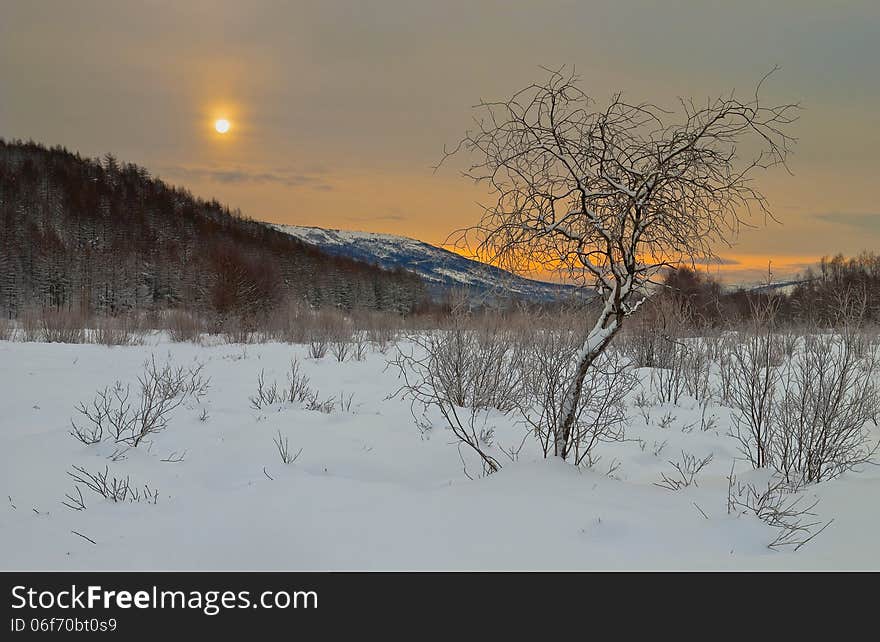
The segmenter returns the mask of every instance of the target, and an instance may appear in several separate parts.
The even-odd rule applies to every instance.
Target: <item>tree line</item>
[[[287,300],[303,301],[314,307],[358,308],[406,314],[425,304],[425,286],[417,275],[401,270],[391,271],[343,257],[335,257],[261,223],[249,219],[214,200],[204,200],[151,176],[147,170],[107,155],[102,159],[84,158],[61,147],[48,148],[34,142],[0,140],[0,311],[12,318],[28,307],[81,310],[90,313],[117,315],[128,311],[184,308],[223,315],[258,315]]]
[[[765,310],[772,302],[775,321],[786,324],[829,328],[852,323],[864,324],[880,322],[880,254],[867,251],[853,257],[846,257],[841,254],[821,258],[817,266],[808,268],[785,288],[769,285],[748,289],[725,290],[719,282],[703,272],[684,267],[680,267],[667,272],[658,291],[645,303],[646,321],[674,308],[678,317],[693,327],[734,327],[740,322],[752,319],[756,310]]]

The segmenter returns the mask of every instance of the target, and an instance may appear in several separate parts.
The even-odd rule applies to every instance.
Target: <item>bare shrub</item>
[[[688,339],[665,336],[662,357],[651,370],[651,385],[661,403],[670,403],[678,405],[682,396],[686,394],[699,401],[710,398],[710,367],[709,350],[701,338]]]
[[[11,320],[4,316],[0,316],[0,341],[10,341],[14,339],[15,335],[15,325]]]
[[[278,391],[277,382],[272,382],[269,386],[265,380],[265,371],[261,370],[257,380],[257,393],[249,398],[252,408],[259,410],[272,405],[284,402],[286,398]]]
[[[427,415],[430,410],[437,410],[457,439],[460,453],[463,446],[478,456],[484,476],[496,472],[501,469],[501,464],[491,451],[493,445],[485,440],[488,434],[485,430],[485,410],[464,408],[456,402],[463,396],[450,397],[448,374],[438,363],[447,359],[444,355],[447,349],[443,344],[444,339],[442,333],[429,333],[420,339],[418,335],[414,336],[411,346],[405,347],[398,345],[396,357],[388,363],[395,367],[404,383],[392,396],[400,396],[410,399],[413,418],[424,433],[434,425]],[[469,476],[465,464],[465,474]],[[455,366],[454,361],[449,364]]]
[[[145,438],[166,428],[172,412],[188,399],[200,400],[207,392],[211,381],[202,377],[203,363],[188,368],[173,366],[167,363],[160,368],[153,357],[144,363],[144,373],[138,377],[137,398],[132,400],[131,387],[118,381],[112,386],[98,392],[91,404],[80,403],[77,409],[82,418],[79,424],[71,418],[71,435],[87,445],[96,443],[105,438],[136,448]]]
[[[280,388],[277,382],[267,383],[265,379],[265,373],[262,369],[258,377],[258,384],[257,393],[249,398],[252,407],[256,410],[260,410],[275,405],[298,403],[310,410],[322,412],[328,414],[333,413],[337,406],[337,399],[332,397],[322,400],[318,392],[310,387],[310,379],[304,374],[298,361],[293,359],[287,376],[288,384],[286,389]],[[349,409],[351,404],[351,397],[348,401]],[[343,397],[340,397],[339,402],[343,403]]]
[[[699,426],[700,432],[706,432],[715,429],[716,425],[717,419],[714,415],[708,415],[708,411],[710,400],[708,399],[701,400],[699,405],[701,410],[699,422],[693,422],[682,427],[682,432],[688,433],[692,432],[695,427]]]
[[[718,367],[719,381],[717,392],[721,402],[732,407],[732,397],[734,381],[733,374],[733,353],[734,347],[739,339],[736,333],[731,332],[721,337],[716,359]]]
[[[711,362],[709,354],[710,350],[706,341],[701,338],[687,343],[687,353],[684,359],[683,368],[683,377],[686,394],[698,401],[703,402],[711,398],[710,383]]]
[[[380,353],[385,354],[390,346],[395,343],[401,330],[400,326],[401,324],[399,317],[376,312],[372,312],[367,314],[363,322],[367,335],[367,339]]]
[[[784,358],[789,359],[793,358],[797,352],[801,337],[793,328],[787,327],[780,332],[779,345],[781,352]]]
[[[782,480],[768,480],[766,488],[760,488],[753,484],[740,484],[731,470],[728,480],[728,490],[727,507],[728,514],[747,514],[755,516],[770,526],[777,529],[777,535],[767,546],[772,549],[776,550],[788,547],[797,551],[825,530],[834,520],[823,523],[815,519],[816,515],[812,512],[819,502],[818,498],[809,504],[803,503],[803,498],[795,495],[795,490]]]
[[[669,429],[678,418],[670,412],[666,412],[660,419],[657,425],[660,429],[665,430]]]
[[[509,412],[518,406],[522,393],[522,371],[519,365],[523,355],[522,341],[496,322],[476,327],[465,311],[455,310],[441,330],[415,334],[409,339],[430,357],[430,366],[433,370],[433,381],[439,386],[438,392],[454,405],[475,409],[493,408],[503,412]]]
[[[123,346],[138,345],[142,343],[146,335],[146,330],[136,317],[132,315],[120,315],[116,317],[97,317],[92,332],[92,339],[94,343],[109,346]]]
[[[398,393],[411,399],[425,417],[429,408],[437,409],[459,441],[459,445],[477,453],[487,474],[501,468],[495,452],[492,428],[486,425],[489,410],[516,411],[538,441],[545,455],[569,457],[578,465],[596,463],[594,448],[600,442],[622,439],[627,416],[624,399],[635,387],[637,380],[624,356],[616,351],[610,351],[594,361],[580,396],[574,424],[563,434],[558,430],[560,403],[576,374],[577,358],[583,339],[567,316],[561,321],[548,317],[531,317],[521,324],[505,324],[496,317],[476,319],[459,310],[454,312],[442,329],[413,334],[407,347],[398,346],[398,355],[392,362],[405,380]],[[423,428],[430,426],[430,421],[420,420],[414,411],[414,416]]]
[[[96,494],[115,503],[128,502],[142,502],[156,504],[158,499],[158,490],[152,489],[146,484],[142,487],[132,486],[129,476],[123,478],[110,475],[109,468],[93,473],[80,466],[72,466],[73,470],[67,473],[74,481],[76,495],[66,494],[67,501],[61,503],[74,510],[82,510],[86,508],[82,493],[82,488],[86,488]]]
[[[649,300],[642,306],[621,335],[619,346],[630,358],[634,367],[671,368],[676,356],[677,341],[683,336],[683,331],[690,327],[692,316],[686,303],[671,297],[659,296]]]
[[[306,302],[294,299],[287,299],[270,311],[265,322],[267,336],[282,342],[300,344],[306,343],[311,323],[312,312]]]
[[[878,370],[878,348],[863,345],[859,338],[845,335],[811,336],[805,338],[802,351],[790,360],[782,375],[781,392],[774,414],[776,426],[771,443],[771,462],[788,483],[819,482],[833,478],[871,460],[878,448],[880,442],[872,443],[868,427],[869,422],[876,426],[880,405],[880,395],[875,380]]]
[[[357,361],[364,361],[366,358],[369,345],[369,341],[367,337],[367,332],[360,330],[354,332],[352,347],[353,351],[352,356]]]
[[[205,328],[203,322],[195,313],[180,309],[176,309],[168,312],[163,318],[164,328],[168,333],[171,340],[175,342],[197,342]]]
[[[224,341],[228,344],[248,344],[256,342],[260,337],[257,331],[257,324],[255,319],[245,314],[231,314],[222,319],[220,327]]]
[[[353,350],[353,343],[354,337],[350,327],[346,323],[346,327],[340,328],[332,339],[330,346],[331,355],[339,362],[343,362],[349,357]]]
[[[352,413],[354,393],[350,393],[346,396],[345,392],[340,392],[337,400],[340,411],[348,413]]]
[[[319,399],[316,392],[314,397],[305,403],[306,409],[319,412],[326,414],[331,414],[336,410],[337,404],[337,400],[332,396],[326,399],[322,400]]]
[[[17,318],[19,329],[18,338],[23,341],[28,342],[37,342],[42,340],[42,334],[41,313],[38,308],[29,307],[22,310],[19,314]]]
[[[554,455],[567,459],[569,455],[576,465],[595,461],[594,448],[600,441],[621,441],[627,416],[624,400],[638,383],[629,365],[629,359],[616,351],[607,351],[594,361],[584,383],[572,430],[564,434],[559,429],[560,424],[558,414],[562,406],[560,402],[575,374],[578,352],[583,341],[578,333],[565,325],[538,330],[532,337],[520,362],[525,399],[519,407],[523,419],[537,438],[545,456]]]
[[[651,385],[660,403],[670,403],[677,405],[681,397],[685,393],[686,385],[685,371],[688,354],[687,347],[680,343],[670,341],[671,349],[667,354],[663,366],[654,367],[651,371]]]
[[[287,376],[288,380],[288,392],[287,390],[288,401],[302,403],[306,404],[315,398],[316,394],[309,386],[310,380],[302,371],[299,363],[296,359],[292,359],[290,369]]]
[[[738,335],[739,341],[732,343],[729,355],[730,381],[730,401],[735,411],[733,418],[734,426],[731,434],[740,444],[741,450],[756,469],[766,466],[769,462],[771,444],[774,438],[774,420],[773,413],[780,377],[778,366],[781,360],[780,344],[773,327],[777,305],[776,301],[769,301],[765,306],[753,308],[753,319],[748,330]]]
[[[64,309],[53,309],[47,308],[40,311],[40,340],[50,343],[84,343],[86,336],[87,316],[78,310]]]
[[[330,343],[330,334],[326,329],[320,328],[313,328],[308,342],[308,354],[311,359],[321,359],[326,356]]]
[[[290,451],[288,438],[282,435],[281,431],[279,430],[276,437],[273,439],[281,459],[284,464],[290,464],[296,461],[302,453],[302,447],[294,455]]]
[[[669,463],[673,468],[675,472],[669,475],[665,473],[661,473],[661,481],[655,483],[655,485],[674,491],[691,486],[697,486],[696,477],[713,459],[713,454],[709,454],[708,456],[701,459],[692,454],[681,451],[681,458],[677,461],[669,460]]]
[[[753,312],[753,325],[730,350],[731,380],[729,399],[735,411],[732,435],[740,442],[740,448],[754,467],[772,466],[788,484],[803,484],[831,479],[861,464],[871,461],[880,443],[872,443],[867,423],[876,425],[880,407],[880,393],[874,381],[878,368],[878,347],[856,328],[844,325],[839,334],[827,335],[809,334],[795,340],[787,338],[790,333],[777,331],[773,322],[777,303],[771,299]]]

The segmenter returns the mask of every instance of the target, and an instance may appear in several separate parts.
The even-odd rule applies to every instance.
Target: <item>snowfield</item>
[[[599,445],[601,460],[592,470],[541,457],[532,439],[527,440],[518,459],[490,477],[478,477],[479,467],[466,456],[470,480],[450,433],[439,420],[424,434],[417,428],[407,400],[389,397],[401,384],[386,355],[372,349],[364,362],[308,359],[306,347],[283,344],[209,345],[174,343],[154,334],[146,345],[130,347],[0,342],[0,568],[36,570],[196,570],[745,569],[880,569],[880,509],[880,467],[870,466],[805,490],[805,501],[818,496],[817,519],[835,522],[798,552],[767,549],[776,531],[755,517],[727,514],[727,477],[739,450],[728,435],[729,410],[713,406],[716,426],[710,431],[686,430],[701,417],[695,401],[648,409],[650,423],[632,406],[626,442]],[[201,401],[190,400],[174,411],[167,428],[113,461],[114,446],[108,441],[86,446],[69,434],[76,406],[116,380],[134,383],[150,356],[179,365],[204,364],[211,388]],[[250,403],[260,371],[283,386],[294,356],[322,398],[351,399],[350,407],[323,413],[292,403],[256,411]],[[130,479],[132,485],[158,490],[156,503],[110,501],[83,489],[86,510],[71,510],[61,504],[75,486],[68,472],[75,466]],[[682,452],[715,457],[698,476],[699,485],[672,492],[655,484]],[[499,413],[493,416],[498,442],[508,448],[522,442],[524,428]],[[275,444],[279,432],[299,458],[284,465]],[[738,479],[760,482],[764,476],[737,460]],[[612,477],[605,474],[614,459],[620,463]]]

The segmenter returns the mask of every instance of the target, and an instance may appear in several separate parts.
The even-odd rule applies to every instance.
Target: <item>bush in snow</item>
[[[871,460],[880,442],[872,442],[868,424],[876,426],[880,405],[880,395],[875,380],[878,370],[878,347],[863,345],[858,336],[844,335],[810,336],[805,339],[803,349],[790,360],[782,370],[780,392],[774,408],[775,428],[771,435],[771,462],[789,484],[798,484],[828,480]]]
[[[298,459],[302,452],[302,447],[295,454],[291,453],[289,445],[288,438],[282,435],[281,431],[279,430],[274,440],[275,445],[281,459],[284,464],[289,464],[294,462]]]
[[[137,397],[132,397],[132,387],[118,381],[112,386],[98,392],[91,404],[82,403],[76,408],[81,417],[79,422],[71,419],[71,435],[86,444],[95,444],[106,438],[130,447],[136,447],[147,437],[166,428],[172,412],[189,398],[197,401],[205,395],[211,382],[202,376],[203,363],[188,368],[169,365],[158,366],[154,357],[144,363],[144,372],[139,378],[135,393]]]
[[[41,313],[40,321],[41,331],[40,340],[49,343],[55,342],[60,343],[83,343],[85,339],[86,315],[76,310],[64,309],[43,309]]]
[[[111,475],[108,466],[103,471],[91,472],[80,466],[73,466],[72,470],[67,473],[74,481],[74,491],[65,495],[66,499],[62,504],[74,510],[84,510],[86,505],[82,492],[84,488],[114,503],[129,502],[143,502],[156,504],[158,499],[158,490],[152,489],[146,483],[143,487],[133,486],[128,475],[124,478]]]
[[[655,482],[655,485],[671,490],[676,491],[689,486],[697,486],[696,477],[713,459],[713,453],[701,459],[692,454],[681,451],[681,460],[677,461],[669,460],[669,463],[673,468],[675,472],[671,474],[662,473],[660,482]]]
[[[731,470],[728,480],[727,509],[728,514],[753,515],[778,531],[776,537],[768,543],[767,547],[776,550],[788,547],[797,551],[825,530],[834,520],[823,523],[817,519],[813,510],[819,503],[818,499],[805,504],[803,496],[799,496],[785,480],[770,478],[765,488],[752,483],[740,484]]]
[[[878,347],[864,337],[845,328],[840,335],[806,335],[786,360],[782,355],[780,336],[774,331],[772,322],[757,323],[731,351],[732,379],[730,398],[734,410],[732,435],[739,441],[742,452],[755,468],[771,467],[781,474],[786,483],[797,485],[831,479],[872,459],[880,443],[872,443],[868,423],[876,425],[880,407],[880,393],[874,380],[878,370]]]
[[[572,429],[566,432],[560,429],[561,401],[576,375],[577,355],[583,338],[566,324],[545,326],[531,336],[522,359],[518,362],[522,373],[524,400],[518,407],[523,419],[537,438],[545,456],[553,455],[572,460],[576,464],[592,464],[594,460],[594,448],[603,441],[618,441],[623,439],[623,431],[627,418],[625,398],[637,386],[637,380],[629,365],[629,359],[615,350],[606,351],[593,362],[589,376],[585,378]]]
[[[398,346],[396,357],[390,362],[398,371],[404,382],[397,393],[412,401],[413,417],[424,430],[432,425],[428,415],[431,410],[438,411],[459,442],[459,448],[466,447],[479,457],[484,475],[496,472],[502,467],[493,452],[485,425],[488,396],[482,382],[484,373],[476,370],[488,354],[498,357],[499,353],[491,347],[482,353],[474,332],[466,328],[459,317],[452,326],[438,331],[414,334],[408,347]]]
[[[173,342],[197,342],[205,328],[203,320],[196,314],[192,312],[180,309],[169,310],[162,320],[165,329]]]
[[[100,317],[96,319],[92,333],[92,338],[95,343],[110,346],[120,345],[124,346],[141,344],[147,332],[140,320],[135,315],[120,315],[116,317]]]
[[[607,351],[593,362],[589,376],[585,379],[571,428],[562,432],[560,423],[561,402],[576,377],[577,355],[584,339],[566,317],[562,322],[546,317],[531,317],[528,323],[514,331],[497,323],[474,326],[466,314],[457,314],[443,330],[413,335],[409,348],[398,347],[398,354],[393,363],[405,381],[400,391],[424,411],[430,408],[438,410],[461,444],[478,454],[488,474],[500,468],[486,424],[490,411],[515,412],[535,437],[544,455],[569,459],[578,465],[595,463],[594,447],[601,442],[621,440],[627,417],[624,399],[638,384],[626,358],[616,351]]]
[[[304,374],[298,361],[293,359],[287,376],[288,384],[286,388],[279,388],[278,383],[274,381],[270,384],[266,382],[264,370],[258,376],[256,394],[249,398],[252,408],[259,410],[275,405],[299,403],[309,410],[313,410],[329,414],[334,412],[338,406],[345,411],[351,411],[352,396],[346,397],[341,394],[338,400],[332,396],[324,400],[319,400],[319,393],[310,387],[310,379]]]

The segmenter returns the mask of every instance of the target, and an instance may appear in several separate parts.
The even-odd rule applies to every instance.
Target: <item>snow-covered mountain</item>
[[[440,294],[454,288],[467,288],[474,293],[497,297],[510,296],[543,302],[573,297],[578,291],[573,286],[528,279],[465,257],[439,247],[414,239],[395,235],[300,226],[274,225],[275,228],[320,248],[330,254],[349,257],[364,262],[376,264],[387,269],[400,268],[420,275],[434,294]]]

